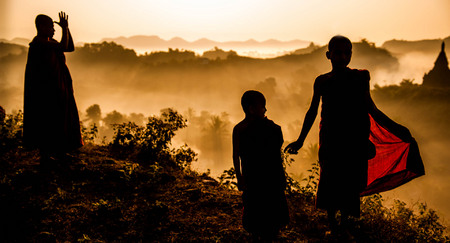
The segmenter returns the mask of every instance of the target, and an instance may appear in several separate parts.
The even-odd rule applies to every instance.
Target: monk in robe
[[[376,193],[394,188],[412,179],[424,174],[423,164],[419,154],[417,145],[407,128],[396,123],[390,119],[377,108],[370,96],[370,73],[366,70],[351,69],[347,67],[351,59],[352,45],[348,38],[341,36],[335,36],[329,42],[326,56],[331,62],[333,71],[316,77],[312,101],[309,109],[306,114],[303,126],[298,140],[288,145],[284,151],[295,154],[303,145],[305,139],[317,115],[320,99],[322,103],[319,139],[319,153],[320,177],[316,199],[316,207],[327,210],[331,231],[335,233],[338,226],[336,216],[337,211],[341,211],[341,226],[345,229],[348,225],[348,216],[360,217],[360,196]]]
[[[63,12],[59,12],[60,21],[56,22],[62,29],[62,37],[60,43],[52,38],[55,32],[53,22],[51,18],[45,15],[37,15],[35,22],[37,30],[37,35],[29,45],[28,59],[26,65],[24,91],[24,119],[23,136],[25,145],[31,148],[36,148],[40,150],[41,156],[41,162],[59,158],[69,152],[82,146],[83,142],[81,136],[79,116],[73,93],[73,89],[71,76],[65,62],[65,57],[64,52],[70,52],[74,51],[74,43],[68,27],[68,16]]]
[[[245,230],[252,234],[255,242],[270,242],[276,238],[280,230],[289,223],[289,215],[285,193],[286,185],[286,179],[281,154],[281,147],[283,143],[283,138],[281,127],[265,117],[266,107],[265,109],[266,101],[264,95],[257,91],[251,90],[245,92],[242,97],[241,102],[245,115],[245,119],[238,123],[233,130],[233,161],[237,179],[238,189],[243,192],[242,196],[243,202],[243,226]]]

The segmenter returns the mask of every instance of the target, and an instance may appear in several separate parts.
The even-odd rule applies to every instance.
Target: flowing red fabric
[[[376,156],[368,161],[368,172],[367,185],[361,194],[361,196],[365,196],[393,189],[406,183],[413,179],[425,174],[424,167],[416,141],[412,138],[411,141],[404,141],[379,124],[373,117],[369,115],[371,124],[369,140],[375,145],[376,151]]]

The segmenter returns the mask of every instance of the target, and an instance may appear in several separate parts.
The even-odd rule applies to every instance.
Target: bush
[[[376,242],[383,242],[388,239],[393,241],[404,242],[449,242],[450,238],[445,235],[446,227],[439,222],[439,218],[434,210],[427,208],[426,204],[418,203],[418,213],[412,208],[407,207],[405,203],[399,200],[394,200],[392,208],[387,208],[383,206],[383,198],[379,193],[368,197],[364,197],[362,201],[360,224],[364,230],[370,231],[371,238]]]
[[[189,167],[190,163],[196,160],[197,154],[185,144],[180,148],[176,150],[169,147],[176,131],[182,128],[186,127],[186,120],[177,112],[172,109],[163,109],[159,117],[153,116],[148,118],[148,122],[145,127],[139,126],[132,122],[120,124],[114,124],[114,129],[115,133],[113,140],[109,145],[114,155],[124,158],[136,159],[143,163],[153,164],[158,161],[162,164],[166,163],[170,163],[183,169]]]
[[[15,114],[1,114],[2,118],[0,121],[0,154],[3,154],[9,152],[22,146],[23,136],[22,137],[23,119],[23,113],[24,112],[20,111]]]
[[[89,144],[94,144],[95,140],[97,137],[98,132],[98,128],[96,123],[90,124],[92,125],[88,128],[84,126],[83,122],[80,122],[81,132],[84,143],[86,144],[91,143]]]

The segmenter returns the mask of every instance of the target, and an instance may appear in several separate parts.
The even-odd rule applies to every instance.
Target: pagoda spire
[[[443,41],[441,45],[441,50],[434,64],[434,66],[432,70],[424,75],[423,80],[423,84],[424,86],[435,87],[450,87],[450,70],[448,66],[448,60],[445,51],[445,42]]]

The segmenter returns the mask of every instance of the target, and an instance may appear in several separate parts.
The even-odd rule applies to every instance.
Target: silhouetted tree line
[[[256,58],[240,57],[234,50],[225,51],[217,47],[211,50],[203,52],[203,55],[196,55],[193,51],[168,48],[168,51],[159,51],[138,55],[134,50],[126,48],[114,42],[103,42],[101,43],[87,43],[80,47],[75,48],[77,51],[68,55],[72,59],[79,62],[92,63],[102,62],[107,63],[116,62],[134,64],[138,62],[153,64],[175,62],[195,61],[207,59],[211,61],[215,60],[246,61],[258,60]],[[356,63],[356,66],[360,66],[368,65],[373,66],[378,64],[382,67],[392,69],[398,67],[398,61],[385,49],[375,47],[375,45],[364,39],[360,42],[354,43],[354,49],[355,61],[362,60],[360,64]],[[296,50],[291,54],[275,58],[265,59],[268,62],[277,60],[292,61],[299,61],[301,62],[306,60],[315,62],[316,58],[322,58],[326,50],[326,46],[320,47],[313,44],[305,48]],[[12,59],[15,56],[26,56],[26,48],[20,45],[5,43],[0,43],[0,58]],[[355,58],[359,55],[371,58]]]
[[[76,52],[73,53],[73,59],[80,62],[103,62],[107,63],[110,62],[133,63],[137,62],[138,58],[135,51],[131,49],[126,48],[113,42],[103,42],[101,43],[96,43],[86,44],[82,47],[77,47]]]

